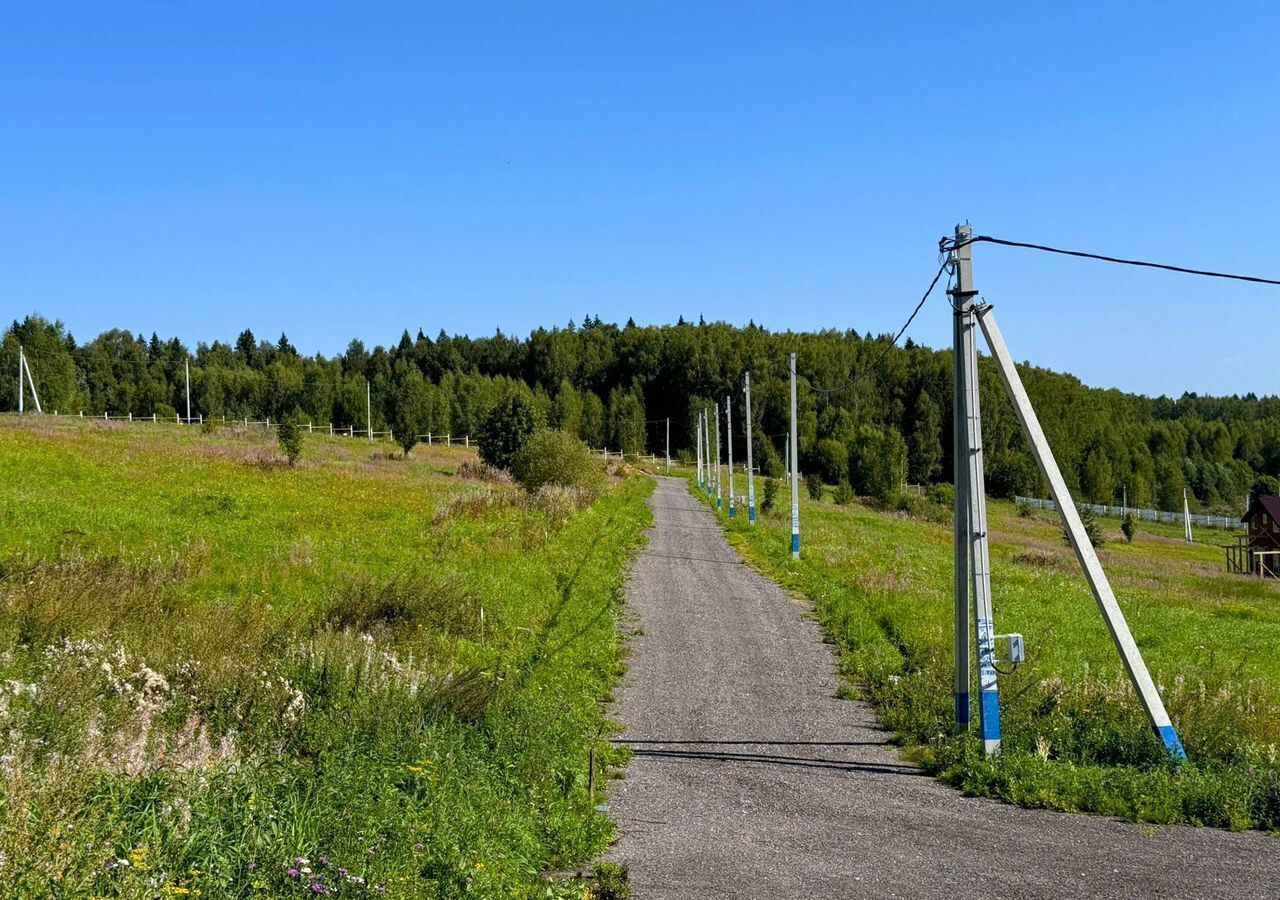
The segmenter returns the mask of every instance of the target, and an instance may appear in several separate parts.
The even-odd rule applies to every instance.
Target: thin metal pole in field
[[[373,440],[373,436],[371,424],[371,385],[367,378],[366,380],[367,417],[367,426],[368,438],[371,442]]]
[[[961,315],[959,350],[964,368],[963,394],[964,464],[966,475],[966,496],[969,562],[971,566],[973,589],[973,612],[976,629],[980,697],[979,714],[984,753],[988,756],[999,755],[1001,739],[996,662],[994,617],[991,586],[977,357],[974,298],[977,294],[972,277],[972,244],[965,244],[956,251],[956,285],[952,292],[953,303]],[[957,243],[963,243],[972,235],[969,226],[963,225],[956,228]]]
[[[745,427],[747,451],[747,463],[746,468],[748,487],[748,517],[750,525],[756,522],[756,511],[754,487],[753,453],[752,442],[752,422],[750,373],[746,372],[744,376],[745,410],[746,422]]]
[[[186,399],[186,416],[188,424],[191,422],[190,382],[189,359],[184,360],[186,391],[185,393]]]
[[[17,410],[19,414],[24,413],[24,395],[25,393],[23,381],[25,364],[24,359],[24,351],[20,344],[19,350],[17,380],[18,402]]]
[[[788,439],[789,445],[790,469],[789,474],[791,506],[791,550],[793,558],[799,559],[800,553],[799,480],[798,465],[796,353],[792,352],[789,357],[790,389],[790,431]]]
[[[724,402],[726,425],[726,435],[728,462],[729,518],[734,518],[736,514],[736,507],[734,487],[734,473],[732,443],[731,404],[731,396],[726,396]]]
[[[1026,438],[1060,512],[1071,543],[1131,680],[1154,729],[1169,751],[1175,758],[1185,758],[1185,751],[1133,637],[1079,516],[990,308],[982,307],[977,312],[977,317]]]

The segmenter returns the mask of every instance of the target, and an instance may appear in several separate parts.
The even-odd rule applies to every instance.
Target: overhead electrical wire
[[[988,243],[1017,248],[1030,249],[1049,253],[1131,266],[1155,269],[1185,274],[1254,283],[1280,286],[1280,280],[1253,276],[1198,269],[1169,264],[1123,258],[1083,251],[1066,249],[1031,243],[1008,240],[986,235],[977,235],[963,241],[945,237],[939,241],[940,252],[947,253],[964,246],[977,243]]]
[[[815,392],[826,394],[841,393],[852,389],[872,371],[876,369],[907,330],[932,294],[943,274],[949,268],[950,258],[943,260],[928,287],[902,326],[871,364],[865,367],[843,385],[835,388],[819,388],[801,375],[801,379]]]

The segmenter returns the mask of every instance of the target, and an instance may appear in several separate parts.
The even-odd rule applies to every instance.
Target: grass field
[[[1009,502],[990,503],[993,581],[997,632],[1018,631],[1026,637],[1029,662],[1000,682],[1005,755],[997,761],[984,761],[973,738],[952,735],[952,531],[948,516],[937,521],[805,498],[802,507],[802,561],[794,562],[789,555],[789,521],[782,509],[763,516],[754,530],[740,517],[729,527],[734,544],[764,573],[813,600],[827,631],[842,651],[842,666],[855,689],[875,703],[882,719],[927,767],[968,791],[1027,805],[1089,811],[1151,821],[1280,830],[1280,608],[1280,585],[1226,573],[1221,545],[1231,539],[1225,531],[1200,529],[1195,544],[1184,544],[1179,527],[1142,523],[1133,544],[1125,544],[1117,520],[1099,519],[1107,540],[1099,555],[1192,760],[1175,766],[1152,735],[1054,512],[1023,519]]]
[[[7,418],[0,424],[0,895],[35,897],[292,896],[505,897],[585,896],[583,884],[544,885],[539,872],[585,861],[606,847],[613,827],[588,795],[588,754],[594,746],[605,764],[618,761],[602,706],[620,669],[617,614],[625,566],[647,523],[648,479],[623,479],[587,509],[562,490],[529,497],[516,487],[457,473],[468,452],[419,446],[406,461],[387,445],[331,437],[307,439],[297,468],[284,466],[269,433]]]

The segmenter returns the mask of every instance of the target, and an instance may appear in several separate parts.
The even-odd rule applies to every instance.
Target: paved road
[[[623,835],[610,858],[629,863],[638,900],[664,898],[954,898],[964,895],[991,898],[1269,898],[1280,898],[1280,841],[1260,834],[1233,834],[1216,830],[1141,826],[1095,817],[1031,810],[965,797],[903,763],[865,704],[838,700],[834,655],[802,605],[743,564],[705,508],[676,479],[660,479],[651,503],[656,518],[647,550],[635,561],[627,599],[641,629],[615,709],[637,754],[625,779],[612,783],[610,803]]]

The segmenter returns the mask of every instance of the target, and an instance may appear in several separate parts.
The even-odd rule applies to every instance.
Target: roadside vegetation
[[[1119,816],[1136,820],[1280,831],[1280,631],[1280,585],[1226,573],[1220,545],[1232,539],[1227,532],[1200,528],[1193,545],[1183,543],[1180,527],[1137,523],[1131,542],[1123,538],[1120,520],[1098,519],[1101,559],[1186,747],[1189,762],[1175,764],[1152,734],[1054,513],[1021,513],[1007,501],[989,504],[996,630],[1021,632],[1027,640],[1028,662],[1000,682],[1004,755],[986,761],[974,736],[952,733],[952,536],[947,492],[936,489],[928,496],[901,497],[883,504],[802,500],[802,560],[789,556],[789,504],[781,500],[752,527],[720,513],[735,545],[765,574],[815,603],[817,614],[837,646],[852,691],[874,703],[882,721],[928,770],[969,793],[1025,805]]]
[[[544,882],[540,873],[581,864],[607,847],[613,827],[587,790],[591,749],[604,769],[622,761],[601,708],[621,668],[616,626],[626,562],[642,540],[649,480],[592,477],[590,492],[559,484],[527,490],[462,450],[418,445],[408,454],[388,444],[238,428],[96,423],[32,417],[0,420],[0,892],[8,896],[109,897],[586,897],[592,889],[579,881]]]

